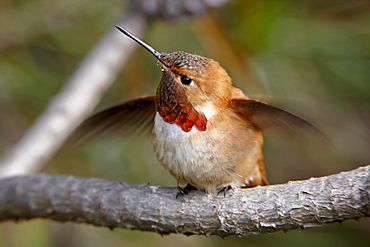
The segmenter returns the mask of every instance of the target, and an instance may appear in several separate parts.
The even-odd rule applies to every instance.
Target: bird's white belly
[[[159,160],[162,164],[181,184],[185,183],[189,183],[199,189],[207,191],[215,190],[216,188],[228,185],[235,186],[240,186],[244,184],[241,180],[240,176],[233,170],[234,164],[233,153],[225,153],[225,147],[230,144],[223,142],[225,135],[230,135],[230,133],[220,131],[214,128],[209,128],[205,131],[199,131],[195,126],[188,132],[184,132],[179,126],[165,122],[157,112],[155,118],[155,122],[153,132],[153,142],[154,150]]]
[[[155,118],[154,133],[155,137],[153,143],[156,152],[159,159],[167,169],[176,173],[183,174],[189,174],[198,170],[199,168],[207,170],[212,170],[212,164],[210,161],[214,155],[210,147],[212,144],[205,132],[199,131],[195,126],[188,132],[183,131],[180,126],[163,121],[162,117],[157,113]]]

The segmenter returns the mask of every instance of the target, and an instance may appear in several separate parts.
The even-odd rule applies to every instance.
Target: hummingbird
[[[302,118],[285,110],[268,104],[258,100],[248,98],[241,90],[232,85],[232,81],[228,74],[215,60],[181,51],[170,53],[159,52],[122,27],[116,25],[117,29],[138,43],[146,49],[157,59],[161,69],[162,75],[155,95],[137,98],[104,110],[87,119],[77,130],[76,135],[77,139],[86,138],[105,132],[122,130],[127,133],[131,132],[136,129],[152,127],[152,142],[155,153],[159,161],[177,181],[179,185],[186,185],[177,195],[188,194],[190,190],[199,190],[209,194],[217,192],[225,194],[227,190],[242,187],[268,186],[266,176],[262,151],[263,139],[262,132],[271,127],[275,128],[292,130],[298,133],[311,129],[316,130],[315,126]]]

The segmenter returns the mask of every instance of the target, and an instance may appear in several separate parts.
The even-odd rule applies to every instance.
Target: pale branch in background
[[[229,0],[170,0],[172,1],[164,0],[130,0],[132,10],[143,14],[149,17],[160,17],[168,21],[172,21],[186,16],[200,15],[205,13],[209,8],[218,7],[226,3]]]
[[[123,38],[121,34],[113,26],[103,37],[84,59],[74,74],[59,93],[50,103],[31,128],[19,142],[10,150],[5,155],[0,162],[0,178],[27,174],[39,172],[44,167],[46,163],[60,147],[68,136],[77,126],[92,110],[99,101],[102,95],[113,82],[119,71],[129,58],[136,47],[134,43],[127,39]],[[124,20],[117,22],[121,25],[125,26],[141,37],[147,24],[144,17],[137,13],[125,16]]]
[[[61,176],[56,176],[41,174],[9,178],[0,180],[0,221],[9,220],[25,220],[39,217],[64,222],[74,222],[91,224],[97,226],[128,228],[157,232],[161,234],[173,233],[226,236],[231,235],[245,235],[265,233],[317,226],[349,219],[357,219],[370,216],[370,165],[353,170],[325,177],[313,178],[307,180],[290,182],[286,184],[266,186],[249,189],[239,189],[227,192],[226,196],[220,195],[208,196],[202,192],[192,191],[181,199],[174,199],[178,189],[160,186],[127,184],[122,182],[113,182],[95,178],[82,178],[65,175]]]

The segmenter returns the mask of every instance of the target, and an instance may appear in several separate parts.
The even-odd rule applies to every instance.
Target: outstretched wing
[[[275,129],[279,131],[288,132],[292,131],[299,135],[307,135],[307,133],[317,135],[324,140],[326,139],[322,132],[309,122],[298,116],[280,108],[255,100],[247,99],[235,99],[230,102],[230,107],[236,111],[244,117],[254,125],[258,129],[262,131],[270,128]]]
[[[120,136],[125,137],[132,134],[145,131],[153,126],[155,111],[155,96],[147,96],[145,97],[141,97],[112,107],[104,110],[92,116],[80,125],[72,135],[71,139],[68,142],[74,146],[75,145],[104,134],[112,132],[117,132]]]

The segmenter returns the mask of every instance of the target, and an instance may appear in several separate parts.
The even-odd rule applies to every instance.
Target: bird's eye
[[[187,86],[191,84],[193,82],[192,79],[191,79],[187,76],[186,75],[182,75],[180,79],[182,84]]]

